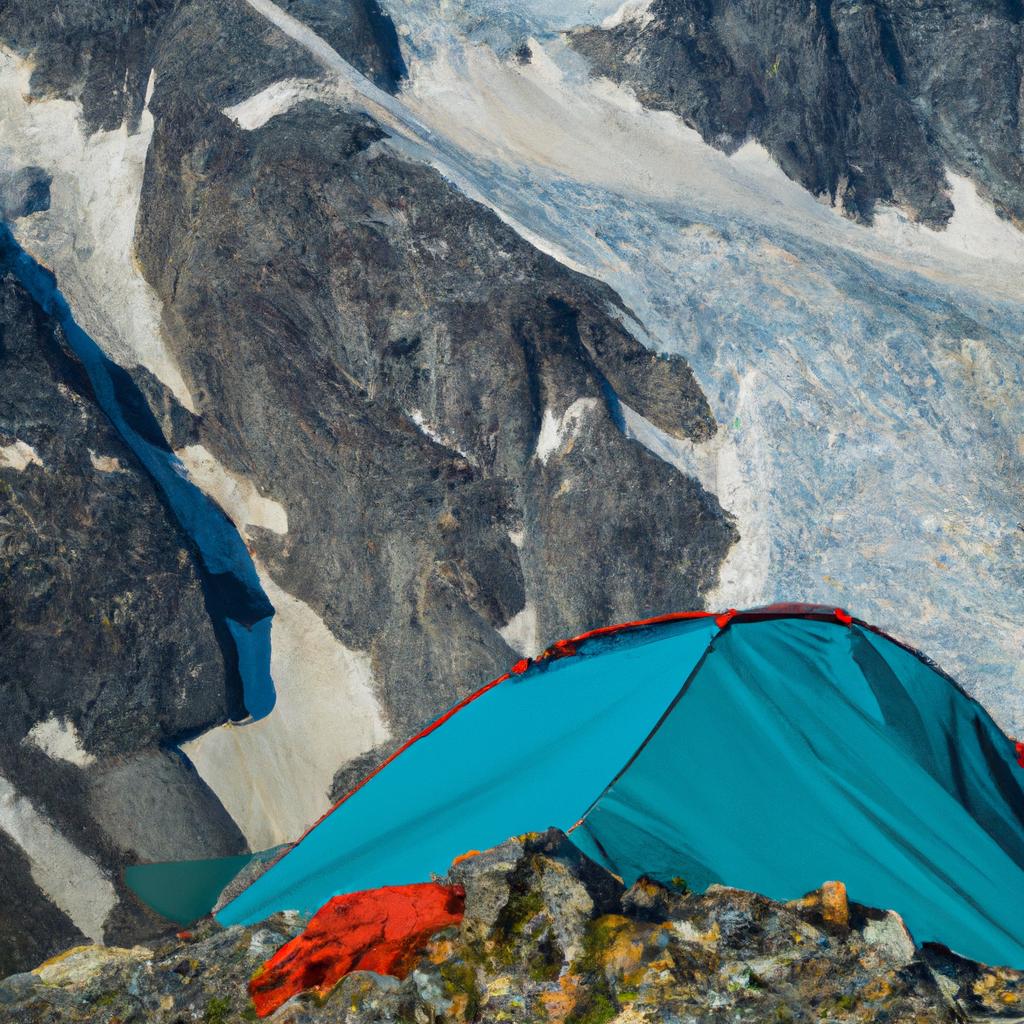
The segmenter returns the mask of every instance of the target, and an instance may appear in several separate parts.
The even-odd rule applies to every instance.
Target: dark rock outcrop
[[[213,87],[169,43],[163,50],[152,108],[156,118],[136,239],[140,262],[164,303],[168,339],[201,413],[200,443],[287,508],[289,533],[256,535],[255,550],[277,583],[310,605],[345,644],[371,652],[381,698],[397,735],[410,731],[479,681],[498,675],[516,658],[498,632],[530,602],[540,643],[596,625],[672,608],[699,606],[736,534],[714,497],[621,434],[619,398],[675,436],[706,439],[716,426],[685,359],[652,355],[622,326],[627,316],[614,292],[538,252],[485,208],[466,198],[434,171],[390,151],[384,130],[369,118],[315,102],[303,102],[251,132],[242,130],[219,111]]]
[[[282,0],[279,7],[309,27],[364,75],[381,88],[394,93],[407,73],[393,22],[382,10],[378,0],[341,0],[328,4],[313,0]]]
[[[31,806],[105,872],[123,904],[107,920],[107,938],[121,941],[162,927],[129,898],[119,879],[120,866],[152,852],[152,844],[171,830],[198,856],[237,852],[245,842],[212,793],[180,756],[159,748],[175,738],[226,721],[231,704],[223,658],[208,615],[195,553],[144,471],[96,404],[88,376],[68,345],[60,326],[41,311],[11,271],[13,250],[6,247],[0,267],[0,448],[10,454],[0,462],[0,739],[0,773]],[[7,971],[65,946],[78,931],[33,883],[24,854],[4,836],[5,816],[0,819],[0,871],[6,880],[0,935]],[[46,733],[65,738],[55,751]]]
[[[559,832],[521,837],[454,864],[449,879],[466,890],[462,924],[442,930],[425,942],[406,980],[358,970],[324,991],[292,997],[273,1017],[297,1024],[356,1024],[397,1020],[586,1022],[696,1020],[912,1022],[1017,1019],[1024,1008],[1024,973],[968,962],[939,946],[916,947],[897,914],[848,903],[843,885],[834,882],[790,904],[716,885],[700,896],[687,892],[682,879],[673,890],[642,880],[625,892],[617,879],[586,858]],[[295,915],[279,915],[257,926],[221,930],[209,921],[191,939],[122,951],[88,947],[41,969],[0,981],[0,1006],[12,1024],[63,1024],[67,1022],[168,1024],[182,1020],[233,1022],[256,1018],[245,988],[265,960],[302,931],[304,922]],[[317,978],[332,967],[328,958],[316,964]]]
[[[1003,216],[1024,222],[1024,155],[1020,134],[1022,70],[1024,66],[1024,11],[1019,2],[948,0],[938,3],[891,0],[863,3],[838,0],[757,1],[737,4],[724,0],[653,0],[644,12],[609,29],[582,28],[569,33],[569,43],[589,60],[594,71],[631,87],[645,106],[676,112],[709,142],[730,152],[752,136],[766,146],[788,175],[814,193],[827,195],[851,217],[869,220],[876,201],[899,204],[915,219],[940,227],[952,213],[943,167],[972,178]]]
[[[52,714],[73,722],[87,752],[98,755],[119,754],[224,721],[226,699],[222,659],[207,616],[193,551],[166,511],[146,474],[94,403],[88,378],[54,323],[44,316],[10,272],[3,272],[0,302],[3,342],[0,358],[5,385],[0,401],[0,429],[5,443],[23,442],[37,457],[22,470],[0,469],[4,499],[0,616],[4,654],[0,682],[7,697],[2,729],[9,738],[20,739],[34,723]]]
[[[80,0],[41,7],[30,0],[12,0],[0,7],[0,40],[34,62],[31,84],[33,94],[79,100],[87,131],[110,130],[126,122],[132,131],[137,130],[151,68],[150,49],[155,31],[177,0],[106,0],[102,3]]]
[[[9,221],[41,211],[49,209],[51,179],[40,167],[28,166],[13,172],[0,174],[0,220]]]
[[[0,902],[0,977],[29,969],[59,951],[88,941],[71,920],[42,893],[32,878],[30,862],[23,852],[4,832],[0,831],[0,873],[3,879],[3,898]]]
[[[381,124],[342,106],[306,101],[247,132],[223,112],[280,79],[322,76],[319,61],[245,2],[210,0],[72,0],[46,12],[16,0],[0,8],[0,40],[33,62],[32,94],[78,101],[86,131],[138,128],[147,93],[155,123],[135,235],[136,256],[163,304],[166,339],[199,411],[191,415],[142,367],[110,367],[119,405],[133,429],[162,451],[198,443],[287,511],[287,534],[251,527],[251,549],[277,584],[309,605],[343,643],[371,654],[378,695],[394,737],[411,731],[518,658],[501,632],[521,614],[537,646],[606,622],[701,605],[737,532],[713,495],[623,434],[620,400],[672,435],[704,441],[717,426],[684,357],[653,355],[628,331],[629,314],[613,291],[544,255],[433,169],[399,155]],[[183,829],[179,848],[197,856],[235,852],[242,840],[217,803],[165,745],[240,714],[238,673],[216,632],[225,619],[194,550],[136,459],[98,409],[86,375],[53,325],[22,297],[12,304],[4,369],[11,435],[37,454],[27,469],[0,472],[22,512],[5,518],[2,646],[12,692],[0,770],[105,870],[169,847],[145,822]],[[293,0],[283,5],[380,86],[394,91],[405,73],[394,29],[374,0],[325,5]],[[96,773],[21,743],[33,724],[48,717],[75,731],[86,755],[106,760]],[[10,216],[29,216],[49,199],[46,174],[31,169],[2,188]],[[154,924],[122,901],[108,937],[127,942]]]
[[[110,130],[126,124],[130,132],[137,130],[152,70],[159,60],[159,50],[167,45],[168,24],[172,14],[179,43],[189,43],[189,59],[201,70],[211,43],[212,26],[233,29],[225,64],[209,70],[222,80],[245,89],[252,86],[269,57],[276,75],[314,75],[320,67],[300,49],[281,45],[281,35],[240,0],[218,3],[208,0],[72,0],[43,8],[29,0],[11,0],[0,8],[0,40],[34,62],[31,85],[34,96],[55,96],[80,102],[86,131]],[[322,33],[347,60],[382,87],[393,91],[406,72],[393,24],[381,10],[377,0],[343,0],[328,5],[305,0],[291,0],[281,6]],[[263,60],[251,65],[253,47],[245,46],[247,31],[261,41]]]

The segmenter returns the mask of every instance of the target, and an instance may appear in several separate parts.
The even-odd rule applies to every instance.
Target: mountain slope
[[[173,615],[155,583],[125,625],[141,643],[138,703],[164,691],[152,678],[203,680],[185,703],[144,709],[147,739],[86,713],[60,688],[18,717],[16,743],[38,726],[45,741],[75,752],[68,714],[87,753],[113,757],[106,791],[128,799],[132,768],[203,808],[211,848],[266,847],[294,838],[368,765],[469,688],[561,635],[669,609],[799,598],[849,607],[936,656],[1011,732],[1024,732],[1020,654],[1024,557],[1020,492],[1024,238],[1011,221],[1020,215],[1019,6],[876,4],[725,7],[660,0],[614,13],[612,0],[509,4],[503,0],[352,0],[332,5],[264,0],[70,1],[47,13],[18,0],[0,10],[0,200],[18,245],[55,275],[59,294],[122,388],[107,414],[144,425],[159,455],[132,461],[133,442],[92,443],[103,417],[80,431],[77,405],[51,396],[49,429],[68,435],[67,478],[116,502],[127,542],[186,553]],[[82,797],[81,768],[40,762],[62,800],[31,796],[40,821],[73,843],[103,831],[104,812]],[[143,859],[206,840],[173,826],[131,829],[132,802],[119,804],[117,855],[89,847],[102,875],[134,850]],[[80,492],[43,491],[32,442],[10,433],[2,472],[44,500],[54,528],[75,522]],[[131,468],[111,482],[85,457],[90,448]],[[18,563],[26,592],[47,585],[42,560]],[[4,633],[26,679],[43,671]],[[167,746],[177,741],[221,805]],[[87,621],[65,587],[76,630]],[[609,13],[606,29],[579,27]]]
[[[973,178],[1003,216],[1024,221],[1024,164],[1020,136],[1023,10],[1018,2],[920,4],[895,0],[864,4],[817,0],[784,5],[758,2],[739,6],[714,0],[653,0],[624,8],[624,14],[607,27],[578,29],[569,34],[570,42],[599,73],[632,87],[644,105],[678,114],[710,142],[732,152],[752,136],[764,145],[786,173],[817,195],[823,195],[853,218],[870,220],[876,203],[897,203],[914,219],[941,228],[953,214],[944,169]]]
[[[164,745],[224,721],[239,703],[208,613],[198,556],[136,459],[98,407],[90,382],[59,325],[45,314],[20,283],[13,269],[16,252],[5,238],[0,263],[0,368],[5,384],[0,401],[0,614],[3,623],[0,680],[5,712],[0,718],[0,828],[5,832],[0,857],[13,890],[5,896],[0,939],[3,972],[13,970],[82,936],[123,940],[154,925],[130,897],[119,878],[119,867],[140,857],[223,854],[240,850],[244,840],[199,777]]]
[[[29,255],[52,269],[70,311],[122,381],[110,416],[129,414],[155,448],[142,461],[168,506],[206,568],[207,623],[166,623],[175,636],[217,635],[222,660],[184,723],[158,731],[137,744],[128,730],[109,739],[109,748],[177,793],[185,783],[166,776],[184,768],[159,745],[177,741],[254,849],[292,839],[327,807],[329,791],[467,689],[550,637],[668,607],[700,605],[737,533],[711,492],[625,436],[623,402],[674,437],[704,440],[717,430],[706,400],[682,355],[655,356],[630,332],[638,329],[614,291],[557,263],[423,162],[407,158],[389,115],[311,98],[263,124],[243,112],[250,99],[294,79],[316,81],[327,53],[331,66],[359,67],[386,89],[397,89],[404,74],[393,33],[374,4],[272,7],[275,20],[310,19],[312,48],[283,33],[256,5],[191,0],[173,5],[77,5],[39,21],[25,5],[9,4],[0,16],[3,183],[14,235]],[[209,823],[208,847],[189,845],[171,814],[147,836],[148,810],[130,830],[129,771],[118,768],[103,790],[117,811],[69,795],[76,829],[102,834],[108,814],[121,815],[122,841],[142,859],[235,851],[239,834]],[[168,679],[190,675],[187,652],[166,644],[158,649]],[[60,694],[40,701],[20,731],[64,714]],[[44,805],[39,820],[66,831],[70,813]],[[186,485],[211,495],[231,519],[220,523]],[[637,544],[660,561],[656,578],[632,557]],[[140,497],[124,496],[126,510],[158,523]],[[51,514],[66,515],[66,501],[50,495]],[[48,181],[46,204],[29,186]],[[136,465],[122,443],[118,464]],[[127,615],[130,630],[151,619]],[[214,803],[200,821],[224,815]]]

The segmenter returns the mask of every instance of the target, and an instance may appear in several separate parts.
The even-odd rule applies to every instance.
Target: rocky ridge
[[[854,219],[870,220],[877,202],[901,205],[914,219],[936,227],[946,223],[953,211],[945,169],[973,179],[1002,215],[1021,223],[1024,216],[1024,163],[1019,134],[1023,12],[1019,2],[960,3],[955,0],[924,4],[909,0],[851,3],[846,0],[806,0],[782,4],[767,0],[738,5],[722,0],[652,0],[629,9],[613,25],[575,29],[567,38],[590,62],[595,72],[630,86],[644,105],[678,114],[710,143],[731,152],[752,137],[763,144],[789,175],[817,195],[824,195]]]
[[[0,203],[20,244],[56,273],[74,316],[96,336],[136,427],[220,503],[255,559],[276,607],[273,673],[286,713],[254,728],[216,729],[245,715],[230,643],[223,643],[195,546],[90,396],[49,402],[47,427],[67,441],[60,459],[26,434],[17,409],[0,445],[26,443],[39,459],[1,476],[36,502],[3,506],[11,524],[6,598],[19,632],[2,634],[17,713],[8,719],[12,800],[30,800],[40,820],[98,860],[98,889],[117,891],[114,911],[87,932],[122,944],[160,927],[123,897],[119,868],[130,861],[220,855],[290,840],[327,807],[328,792],[472,688],[550,639],[614,620],[701,604],[737,531],[713,495],[624,435],[620,399],[678,438],[707,438],[717,426],[683,356],[656,357],[630,334],[630,316],[614,292],[545,256],[431,168],[398,155],[380,123],[345,106],[306,101],[252,129],[230,112],[266,89],[324,74],[316,55],[276,27],[257,3],[111,2],[65,4],[41,18],[31,4],[12,2],[0,11],[5,113],[0,165]],[[308,25],[322,42],[383,90],[394,91],[406,73],[393,27],[374,0],[324,5],[292,0],[273,10]],[[39,867],[14,843],[0,846],[0,859],[33,899],[9,909],[12,971],[69,941],[72,931],[23,950],[16,939],[48,898]],[[80,578],[60,582],[59,628],[37,629],[30,620],[68,553],[71,532]],[[90,222],[97,191],[139,208],[121,233]],[[82,764],[53,758],[23,738],[35,728],[56,730]],[[48,560],[24,556],[32,534],[29,512],[55,536]],[[136,286],[146,302],[128,312],[121,342],[106,312]],[[40,146],[57,116],[81,146]],[[635,544],[655,552],[663,564],[655,581],[631,557]],[[255,809],[252,794],[270,764],[280,785]],[[11,372],[33,396],[35,362]],[[228,493],[269,511],[250,522]],[[165,386],[169,364],[179,365],[187,387]],[[309,719],[317,719],[330,738],[311,737]],[[86,668],[84,686],[57,686]],[[140,310],[156,310],[151,338]],[[92,146],[114,153],[89,165]],[[203,778],[172,748],[180,742]],[[130,558],[119,564],[115,532]]]
[[[1024,1009],[1024,973],[968,962],[939,946],[916,947],[898,915],[849,902],[841,882],[831,882],[802,898],[785,904],[748,892],[713,885],[703,894],[689,893],[682,878],[670,889],[643,880],[625,891],[619,880],[582,856],[559,831],[520,837],[454,864],[448,878],[466,889],[462,924],[436,933],[405,980],[364,972],[349,974],[324,998],[296,995],[268,1019],[293,1024],[507,1020],[603,1024],[612,1021],[814,1021],[941,1022],[1018,1019]],[[223,930],[208,922],[189,935],[127,949],[79,947],[34,970],[0,981],[0,1014],[12,1024],[110,1024],[203,1022],[217,1024],[258,1019],[245,991],[250,977],[274,951],[301,931],[304,923],[295,916],[279,915],[256,926]]]
[[[72,350],[61,324],[42,310],[13,273],[16,251],[4,237],[0,242],[0,534],[0,690],[5,701],[0,730],[0,865],[5,882],[0,921],[0,972],[16,970],[78,938],[126,940],[161,926],[126,895],[119,869],[139,859],[232,854],[244,848],[244,840],[209,789],[170,744],[183,735],[224,722],[237,703],[208,614],[198,555],[143,468],[98,406],[88,375]]]

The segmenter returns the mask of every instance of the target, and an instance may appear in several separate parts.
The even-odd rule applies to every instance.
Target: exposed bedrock
[[[232,703],[222,654],[208,615],[195,552],[163,504],[147,475],[96,404],[87,374],[71,350],[60,326],[41,311],[11,271],[12,248],[6,247],[0,269],[0,544],[0,835],[0,871],[24,897],[6,898],[0,938],[6,970],[66,945],[74,934],[123,939],[160,927],[128,898],[118,877],[121,866],[160,847],[166,857],[185,846],[198,856],[235,852],[245,843],[206,785],[180,756],[159,749],[162,743],[225,721]]]
[[[11,0],[0,9],[0,41],[35,62],[31,83],[33,95],[75,100],[81,104],[83,121],[89,131],[116,129],[124,123],[132,133],[137,130],[158,48],[166,41],[167,23],[173,14],[177,31],[184,31],[183,41],[195,42],[188,57],[202,66],[202,47],[217,49],[225,61],[215,73],[243,85],[251,74],[244,36],[233,38],[234,50],[211,46],[213,29],[251,22],[261,35],[272,35],[269,25],[260,23],[240,0],[213,3],[183,0],[66,0],[58,5],[41,6],[31,0]],[[382,12],[377,0],[336,0],[328,5],[310,0],[289,0],[281,5],[294,16],[306,21],[352,64],[383,88],[394,90],[405,71],[393,25]],[[310,73],[317,67],[314,61],[306,56],[299,59]],[[265,56],[274,57],[277,47],[273,42]]]
[[[193,478],[230,512],[279,613],[273,639],[282,705],[256,726],[212,731],[204,777],[222,783],[236,821],[262,835],[245,814],[269,820],[301,785],[316,790],[347,762],[308,722],[316,715],[356,755],[390,735],[389,745],[519,658],[556,638],[603,623],[702,604],[737,533],[715,497],[623,433],[620,400],[673,437],[706,440],[717,426],[684,357],[653,355],[630,334],[631,315],[613,291],[544,255],[433,169],[397,155],[380,123],[338,106],[304,101],[249,132],[222,112],[283,79],[322,77],[323,62],[243,0],[92,4],[72,2],[43,15],[17,0],[0,10],[0,40],[32,64],[9,65],[13,175],[0,198],[43,260],[69,281],[68,301],[94,325],[146,275],[145,316],[122,316],[125,338],[96,336],[108,356],[122,360],[118,408],[154,445],[179,452]],[[101,893],[84,908],[56,906],[80,932],[125,940],[153,925],[123,894],[117,868],[130,860],[232,853],[244,842],[218,802],[166,744],[220,725],[238,709],[237,679],[217,633],[201,559],[130,449],[99,411],[86,374],[53,324],[23,294],[8,331],[60,355],[12,360],[12,427],[0,448],[24,515],[12,518],[5,600],[18,606],[10,638],[13,706],[0,767],[43,849],[86,858]],[[391,27],[372,0],[330,6],[295,1],[280,4],[381,87],[394,90],[405,71]],[[67,129],[58,99],[75,101],[92,140],[113,140],[110,177],[130,205],[138,194],[134,168],[152,132],[138,214],[104,239],[85,216],[106,184],[107,163],[69,160],[32,140]],[[32,119],[23,96],[28,89],[50,118]],[[253,795],[262,772],[276,781]]]
[[[622,327],[627,314],[612,291],[540,254],[489,211],[455,191],[437,172],[394,155],[382,128],[368,118],[307,101],[247,133],[199,97],[194,79],[158,72],[154,129],[135,244],[144,270],[163,302],[170,344],[200,409],[202,442],[232,471],[244,474],[287,509],[288,534],[255,531],[254,547],[275,581],[314,608],[345,645],[371,651],[379,693],[398,736],[446,706],[470,686],[502,672],[516,655],[497,632],[525,610],[540,643],[610,620],[701,604],[736,533],[715,499],[620,432],[617,395],[676,437],[707,438],[716,425],[684,358],[653,356]]]
[[[730,2],[726,0],[651,0],[606,29],[588,26],[569,33],[570,44],[590,60],[593,71],[631,87],[644,105],[677,113],[710,142],[730,152],[752,136],[764,144],[789,175],[816,194],[824,194],[855,219],[870,219],[875,202],[896,203],[927,224],[941,227],[953,213],[943,168],[973,179],[1002,215],[1024,221],[1024,154],[1020,136],[1021,78],[1024,65],[1024,10],[1018,0],[948,0],[924,4],[910,0],[815,0]]]

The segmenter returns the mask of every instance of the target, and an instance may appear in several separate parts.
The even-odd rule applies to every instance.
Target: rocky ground
[[[1018,1019],[1024,1014],[1024,973],[970,963],[937,946],[916,947],[897,914],[849,903],[842,883],[830,882],[799,900],[782,904],[749,892],[714,886],[702,895],[690,894],[681,878],[673,891],[642,881],[625,891],[616,878],[583,857],[558,831],[516,839],[453,866],[449,877],[467,890],[463,923],[433,937],[417,966],[404,981],[361,971],[347,976],[323,1001],[304,994],[283,1005],[271,1019],[292,1024],[308,1022],[548,1021],[595,1024],[611,1021],[944,1021]],[[0,981],[0,1016],[4,1021],[184,1024],[195,1020],[215,1024],[257,1019],[247,993],[248,979],[281,944],[302,930],[299,918],[280,915],[256,926],[221,929],[208,921],[187,938],[171,938],[128,949],[81,946],[35,969]]]

